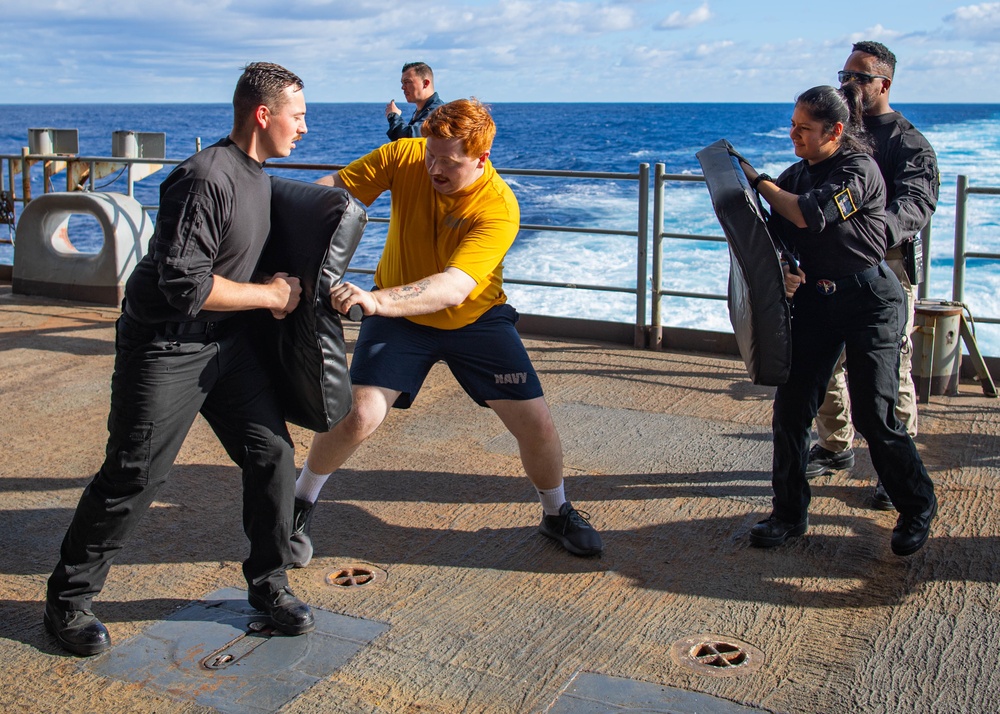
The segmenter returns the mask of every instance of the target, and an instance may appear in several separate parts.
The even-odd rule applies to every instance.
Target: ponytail
[[[796,104],[804,107],[815,120],[822,123],[824,132],[832,132],[835,124],[841,122],[844,128],[840,138],[840,144],[847,149],[863,153],[872,154],[872,147],[870,137],[863,124],[863,100],[861,87],[850,81],[839,89],[826,85],[814,87],[802,93],[796,100]]]

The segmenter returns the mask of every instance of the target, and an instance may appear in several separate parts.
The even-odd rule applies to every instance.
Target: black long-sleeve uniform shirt
[[[939,192],[939,174],[935,152],[926,139],[910,122],[897,111],[864,119],[865,127],[874,140],[874,157],[880,168],[886,187],[886,228],[888,247],[895,247],[910,240],[926,226],[935,210]]]
[[[126,284],[126,305],[130,316],[148,323],[225,319],[235,313],[202,311],[202,307],[212,289],[214,275],[236,282],[250,282],[270,230],[270,179],[260,164],[226,138],[190,157],[175,168],[160,186],[160,202],[154,233],[147,253],[138,264]]]
[[[798,205],[808,226],[800,228],[776,212],[772,212],[772,225],[798,258],[802,269],[811,283],[821,279],[836,279],[854,274],[880,262],[884,257],[886,249],[885,212],[885,186],[878,166],[870,155],[840,148],[831,157],[812,165],[803,160],[786,169],[775,182],[780,188],[799,195]]]

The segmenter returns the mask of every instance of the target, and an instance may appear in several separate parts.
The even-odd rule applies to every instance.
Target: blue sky
[[[1000,2],[965,3],[948,0],[836,0],[832,2],[720,0],[163,0],[0,0],[2,90],[0,104],[110,102],[228,102],[243,63],[260,59],[281,63],[304,78],[308,102],[402,102],[398,70],[404,62],[422,60],[434,67],[438,89],[445,99],[474,95],[488,102],[537,101],[580,102],[791,101],[797,93],[815,84],[834,83],[854,40],[875,39],[886,43],[899,57],[893,102],[1000,102]]]

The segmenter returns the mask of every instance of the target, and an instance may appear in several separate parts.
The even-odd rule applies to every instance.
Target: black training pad
[[[741,355],[754,384],[776,386],[787,380],[791,360],[790,307],[784,295],[784,282],[778,247],[769,232],[765,212],[756,194],[750,186],[738,158],[731,153],[732,144],[722,139],[697,152],[716,214],[726,236],[730,254],[730,268],[728,302],[730,316]]]
[[[259,264],[259,272],[268,275],[283,271],[301,279],[302,293],[299,307],[283,320],[276,320],[266,311],[260,311],[259,326],[262,332],[260,340],[288,421],[316,432],[328,431],[349,412],[352,403],[351,389],[341,317],[332,308],[329,297],[330,288],[341,282],[366,226],[367,214],[362,204],[341,189],[272,176],[271,231]]]

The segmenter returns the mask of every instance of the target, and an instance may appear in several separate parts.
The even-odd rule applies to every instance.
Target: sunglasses
[[[890,79],[889,77],[882,75],[874,75],[860,72],[850,71],[839,71],[838,76],[839,82],[842,84],[853,81],[863,84],[869,83],[875,79]]]

